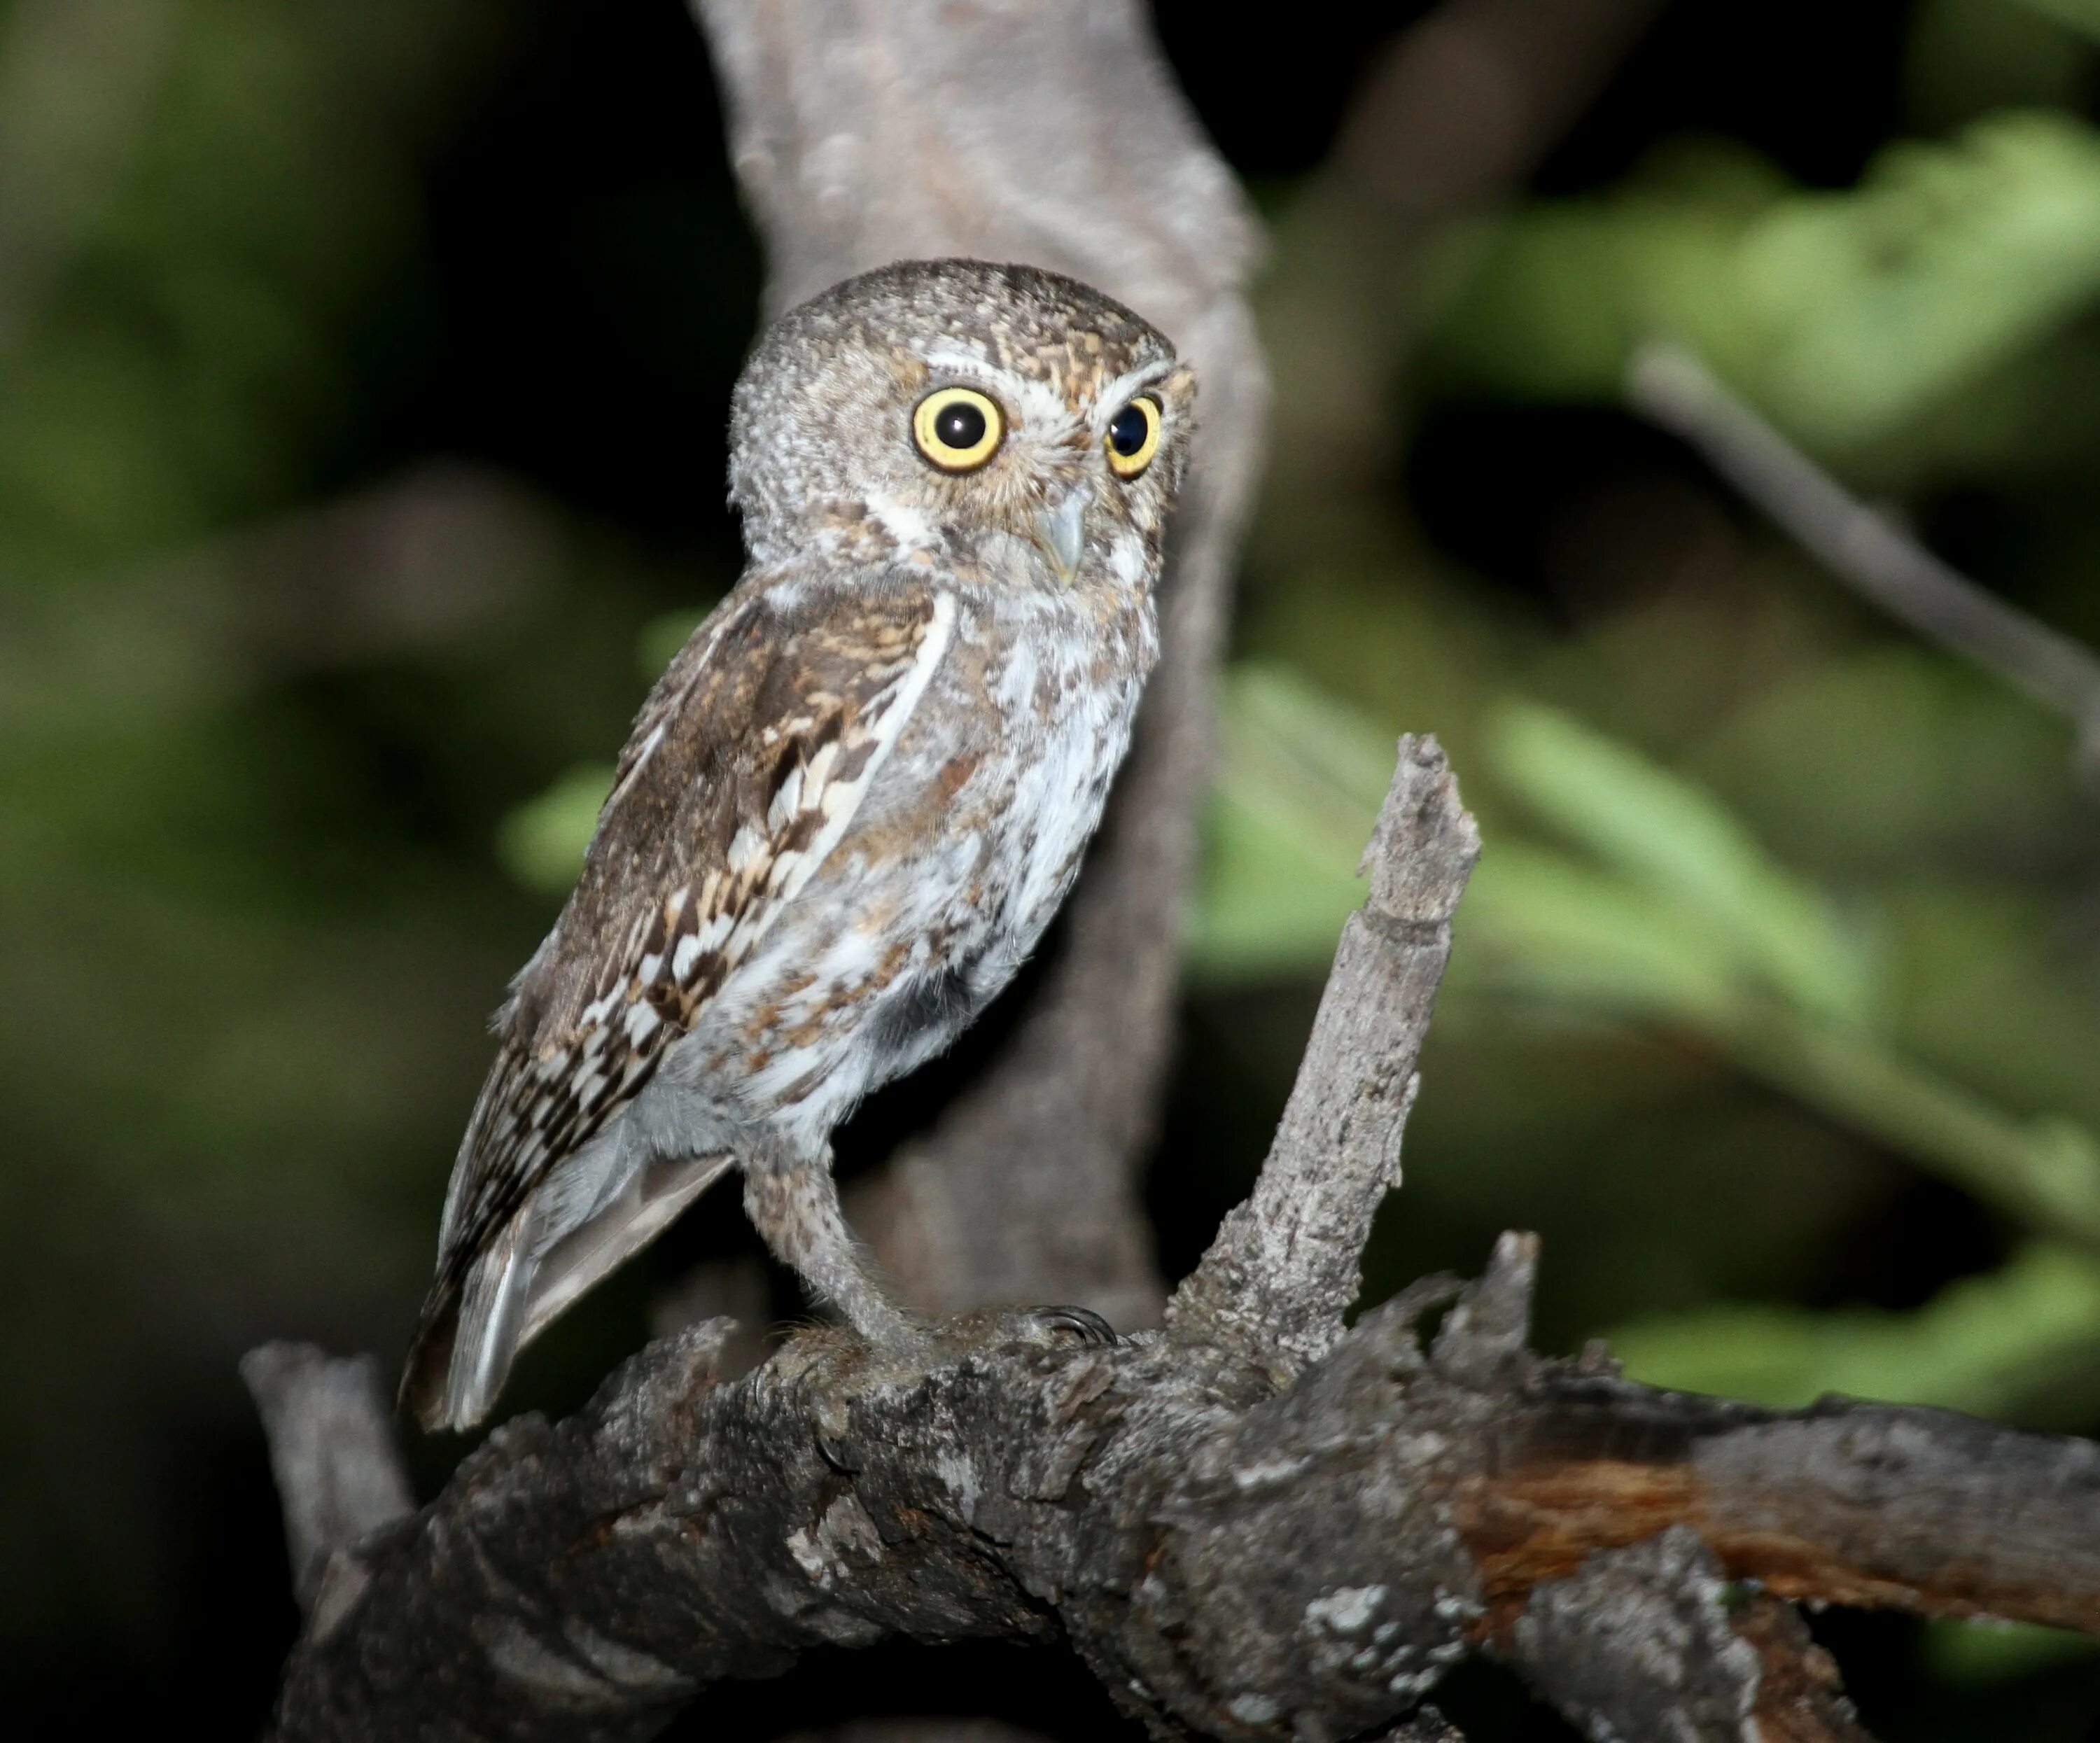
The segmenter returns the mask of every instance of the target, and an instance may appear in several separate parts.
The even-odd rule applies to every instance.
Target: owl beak
[[[1055,509],[1039,512],[1036,521],[1036,541],[1055,565],[1060,580],[1068,585],[1073,580],[1083,558],[1085,545],[1085,512],[1091,497],[1090,488],[1084,482],[1074,486]]]

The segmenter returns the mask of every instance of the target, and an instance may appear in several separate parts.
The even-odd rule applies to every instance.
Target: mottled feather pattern
[[[486,1414],[517,1348],[733,1165],[746,1175],[747,1206],[772,1249],[869,1338],[898,1350],[920,1335],[855,1253],[829,1175],[830,1136],[864,1094],[941,1051],[1008,983],[1049,925],[1095,830],[1158,649],[1153,592],[1193,426],[1193,377],[1160,333],[1088,286],[1027,267],[946,260],[898,263],[837,285],[770,327],[739,382],[732,408],[731,481],[752,566],[675,659],[636,720],[573,896],[497,1019],[500,1051],[455,1165],[435,1284],[404,1392],[426,1425],[462,1427]],[[999,439],[964,467],[942,463],[914,420],[928,395],[954,391],[995,414]],[[1112,426],[1141,395],[1158,443],[1148,467],[1111,466]]]
[[[821,862],[827,840],[846,819],[947,643],[955,606],[946,595],[867,599],[851,618],[793,625],[795,588],[775,584],[733,599],[692,635],[645,705],[623,754],[580,881],[551,938],[525,973],[496,1023],[503,1047],[465,1135],[440,1242],[461,1274],[487,1237],[524,1201],[552,1163],[581,1147],[646,1084],[665,1052]],[[690,739],[754,744],[761,752],[751,768],[722,768],[681,790],[673,771],[692,766],[675,752],[656,757],[673,732]],[[579,1010],[558,1002],[575,955],[624,910],[620,948],[605,955]]]

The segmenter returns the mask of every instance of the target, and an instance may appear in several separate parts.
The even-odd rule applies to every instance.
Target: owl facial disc
[[[753,559],[763,566],[817,558],[876,573],[898,566],[953,576],[971,586],[1110,594],[1150,587],[1159,570],[1166,523],[1189,456],[1195,382],[1167,339],[1138,316],[1085,285],[1031,267],[955,260],[899,263],[840,284],[783,317],[761,341],[737,387],[731,435],[731,489]]]

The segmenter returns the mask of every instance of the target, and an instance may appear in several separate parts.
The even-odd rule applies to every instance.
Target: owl
[[[762,336],[733,394],[730,496],[741,515],[749,562],[738,584],[675,656],[635,721],[573,894],[495,1019],[500,1048],[461,1145],[443,1215],[438,1269],[403,1384],[404,1401],[427,1427],[465,1428],[488,1414],[518,1348],[726,1173],[740,1173],[747,1211],[774,1254],[871,1343],[908,1355],[926,1334],[885,1292],[840,1218],[829,1138],[864,1095],[946,1048],[1017,972],[1071,886],[1122,757],[1158,644],[1154,602],[1164,533],[1191,439],[1193,377],[1165,338],[1137,316],[1081,283],[1029,267],[944,260],[898,263],[842,283],[788,314]]]

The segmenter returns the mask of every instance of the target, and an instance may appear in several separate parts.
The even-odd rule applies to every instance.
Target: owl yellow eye
[[[1110,422],[1104,439],[1110,468],[1119,479],[1133,479],[1144,471],[1157,452],[1162,415],[1158,401],[1148,395],[1136,397],[1123,407]]]
[[[950,387],[934,391],[919,403],[912,415],[912,430],[916,446],[927,460],[942,470],[959,473],[977,470],[993,457],[1004,437],[1006,420],[996,403],[982,393],[968,388]]]

